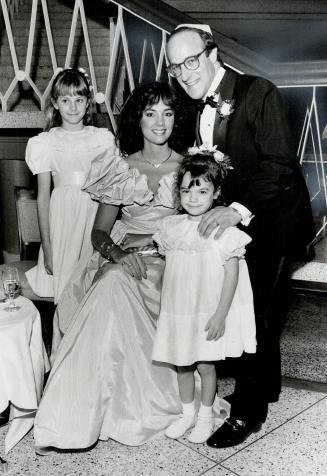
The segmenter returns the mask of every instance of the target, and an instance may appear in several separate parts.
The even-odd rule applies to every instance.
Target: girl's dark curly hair
[[[49,131],[52,127],[61,126],[62,122],[62,119],[59,111],[54,108],[52,101],[56,102],[60,96],[72,95],[85,96],[88,100],[88,104],[83,121],[84,125],[89,125],[93,123],[92,112],[91,90],[87,78],[83,72],[76,69],[68,68],[59,72],[53,81],[50,96],[49,96],[45,110],[46,121],[45,130]]]
[[[160,82],[152,82],[154,83],[145,84],[133,90],[123,106],[121,113],[120,122],[116,136],[116,142],[122,153],[129,155],[142,149],[144,145],[144,140],[140,125],[140,121],[144,110],[148,107],[158,103],[161,100],[174,111],[175,120],[173,130],[168,142],[169,147],[178,152],[183,152],[190,143],[190,127],[188,127],[189,122],[189,118],[186,104],[183,99],[168,83]]]
[[[186,154],[177,170],[176,175],[174,191],[174,199],[176,207],[180,210],[182,210],[180,199],[180,188],[184,177],[187,172],[189,172],[193,180],[192,179],[189,185],[189,189],[198,184],[196,183],[196,179],[202,177],[204,180],[213,184],[215,193],[220,188],[227,175],[226,162],[224,167],[209,154],[203,154],[199,153],[194,155]],[[213,201],[213,207],[219,205],[225,205],[223,198],[221,194]]]

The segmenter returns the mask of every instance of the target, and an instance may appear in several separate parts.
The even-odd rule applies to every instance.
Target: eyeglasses
[[[185,68],[189,70],[195,70],[199,67],[200,63],[199,58],[207,49],[207,46],[206,48],[196,55],[191,56],[187,57],[184,61],[180,63],[170,64],[166,69],[170,76],[177,78],[178,77],[182,74],[182,70],[181,68],[183,64]]]

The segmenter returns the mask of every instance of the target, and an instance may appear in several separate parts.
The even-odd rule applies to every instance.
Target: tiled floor
[[[281,338],[282,372],[283,376],[309,381],[324,383],[327,391],[327,295],[315,294],[295,294],[292,299],[292,302],[283,331]]]
[[[301,262],[297,262],[293,264],[292,269],[292,278],[295,280],[324,283],[325,283],[327,291],[327,231],[320,234],[314,247],[315,256],[312,261],[307,263]]]
[[[223,476],[293,476],[327,475],[327,394],[284,388],[279,402],[271,405],[267,421],[259,433],[251,436],[242,446],[221,450],[214,450],[204,444],[198,445],[191,444],[184,438],[177,441],[170,440],[162,436],[140,447],[127,447],[113,441],[101,442],[90,451],[79,453],[64,453],[46,457],[37,457],[34,452],[32,434],[27,435],[6,457],[9,468],[8,475],[77,476],[135,476],[139,475],[152,476],[194,475]],[[6,426],[0,429],[0,441],[2,448]]]
[[[176,476],[191,475],[226,476],[327,476],[327,319],[327,295],[312,295],[295,295],[286,326],[281,339],[283,376],[291,377],[290,387],[284,387],[279,402],[271,405],[266,423],[258,433],[252,436],[243,444],[237,447],[221,450],[215,450],[204,445],[195,445],[188,442],[185,437],[177,441],[167,439],[162,435],[140,447],[128,447],[112,441],[98,443],[96,447],[87,452],[73,453],[62,453],[46,457],[36,457],[33,448],[33,437],[31,432],[5,457],[8,463],[8,475],[45,476]],[[325,393],[303,389],[303,380],[304,381],[321,382],[319,389],[323,388]],[[220,394],[225,395],[231,392],[233,381],[226,379],[220,384]],[[3,457],[3,443],[7,428],[3,426],[0,430],[0,453]],[[309,382],[309,389],[317,387]],[[299,384],[301,388],[290,388]]]
[[[327,226],[322,233],[317,237],[317,241],[315,245],[315,257],[316,261],[323,262],[327,263]]]

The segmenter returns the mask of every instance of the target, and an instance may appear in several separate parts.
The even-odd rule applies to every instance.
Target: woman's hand
[[[205,330],[206,331],[208,331],[207,336],[207,340],[211,341],[212,340],[218,341],[217,340],[224,335],[225,331],[225,317],[223,317],[220,313],[216,312],[215,313],[209,320],[206,325]]]
[[[127,233],[124,238],[120,245],[123,250],[127,250],[129,248],[143,247],[146,246],[153,245],[153,242],[152,235],[148,234],[143,234]]]
[[[140,256],[135,252],[130,253],[126,252],[122,249],[117,246],[111,251],[111,258],[117,263],[121,264],[125,272],[129,274],[139,280],[147,278],[147,269],[146,265],[141,256]]]

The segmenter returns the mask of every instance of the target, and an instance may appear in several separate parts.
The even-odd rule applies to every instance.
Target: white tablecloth
[[[42,339],[40,315],[33,303],[20,295],[15,301],[22,308],[14,312],[8,312],[4,310],[8,303],[0,303],[0,413],[7,408],[9,402],[11,403],[10,414],[10,425],[5,440],[5,449],[6,453],[15,446],[32,427],[42,392],[45,372],[49,371],[49,362]]]

